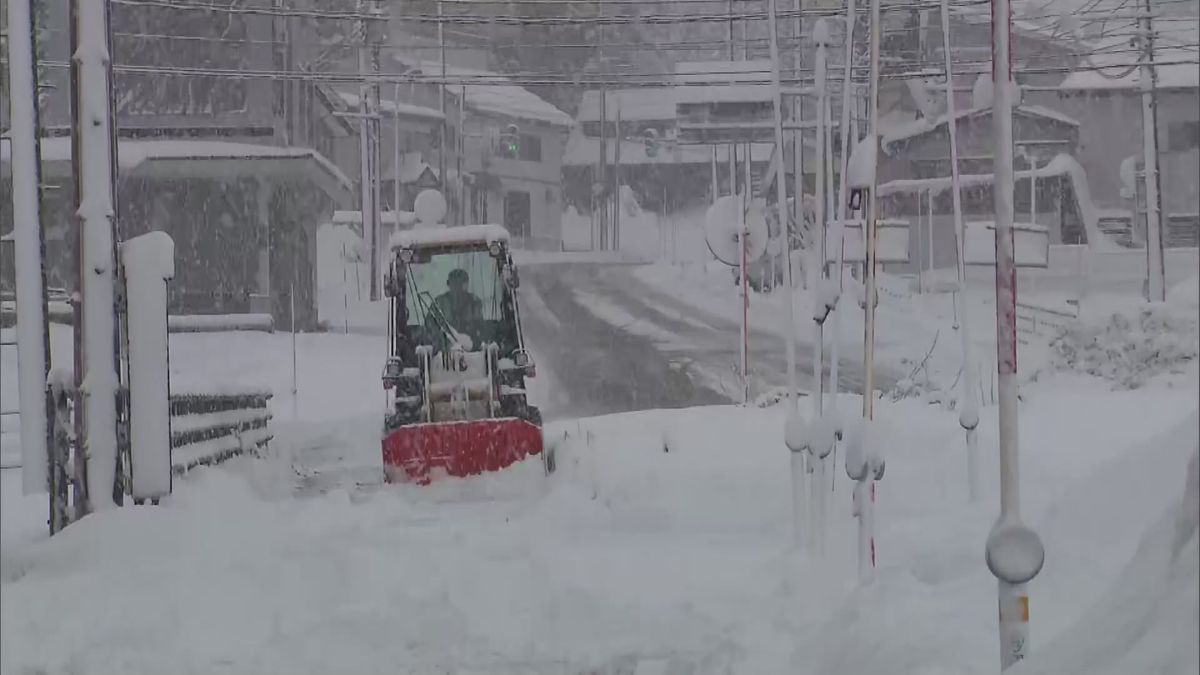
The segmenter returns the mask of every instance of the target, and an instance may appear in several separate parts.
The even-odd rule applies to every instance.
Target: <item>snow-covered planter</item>
[[[1194,315],[1173,310],[1169,305],[1146,305],[1134,311],[1111,314],[1096,321],[1080,322],[1064,330],[1051,341],[1051,365],[1056,370],[1090,374],[1113,382],[1117,388],[1135,389],[1157,375],[1182,373],[1200,352],[1200,336]]]

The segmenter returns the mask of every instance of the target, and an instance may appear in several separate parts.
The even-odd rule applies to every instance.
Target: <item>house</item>
[[[994,218],[992,108],[975,106],[958,112],[953,120],[946,114],[882,128],[878,168],[880,205],[883,217],[899,217],[910,221],[910,251],[914,252],[912,264],[924,267],[953,267],[956,261],[950,162],[949,125],[955,124],[962,189],[962,208],[967,221]],[[1052,243],[1089,243],[1101,236],[1095,214],[1087,207],[1091,200],[1074,155],[1078,143],[1079,123],[1063,114],[1039,106],[1021,105],[1013,109],[1013,135],[1016,148],[1014,206],[1017,221],[1047,226]]]
[[[561,220],[563,201],[561,186],[564,145],[574,120],[556,107],[497,73],[447,64],[445,90],[464,111],[458,129],[447,133],[461,140],[461,152],[450,152],[456,167],[447,167],[447,175],[463,175],[462,189],[466,221],[500,223],[509,230],[517,247],[558,250],[561,246]],[[426,61],[406,61],[414,74],[439,78],[443,71],[442,63]],[[512,143],[502,145],[501,138],[510,131],[516,131]],[[458,201],[453,195],[447,201]]]
[[[271,70],[286,45],[282,22],[263,15],[222,14],[218,22],[208,13],[166,7],[145,9],[115,4],[111,6],[117,163],[116,200],[118,238],[123,240],[154,229],[169,232],[176,244],[176,273],[168,292],[168,309],[174,314],[269,313],[278,324],[294,319],[300,327],[315,326],[315,229],[337,205],[348,204],[354,194],[348,176],[310,140],[333,128],[333,121],[306,118],[295,104],[300,88],[296,81],[243,79],[198,73],[132,72],[121,67],[238,69]],[[70,105],[68,6],[62,3],[45,3],[43,40],[45,97],[42,105],[44,200],[47,275],[49,286],[75,287],[72,254],[76,224],[71,174]],[[0,174],[12,171],[6,150],[0,154]],[[0,231],[11,230],[10,215],[1,214]],[[301,143],[300,125],[307,123],[313,133]],[[0,187],[0,202],[10,202],[6,187]]]
[[[1139,68],[1130,69],[1127,57],[1124,65],[1105,72],[1090,70],[1071,73],[1058,85],[1057,90],[1043,94],[1043,100],[1080,121],[1080,141],[1077,156],[1086,170],[1097,206],[1127,213],[1134,204],[1121,176],[1121,164],[1130,157],[1140,173],[1143,164],[1142,109]],[[1170,64],[1158,67],[1156,102],[1158,123],[1157,141],[1160,161],[1160,191],[1165,230],[1164,245],[1200,246],[1200,71],[1194,50],[1168,46],[1156,53],[1157,61]],[[1134,241],[1144,241],[1144,226],[1140,221],[1135,229]]]

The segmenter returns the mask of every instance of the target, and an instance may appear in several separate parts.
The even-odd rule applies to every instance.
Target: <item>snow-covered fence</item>
[[[245,391],[247,392],[217,394],[195,393],[174,394],[170,398],[171,424],[172,465],[175,473],[182,473],[196,466],[216,464],[238,455],[264,447],[273,437],[270,425],[272,416],[268,409],[268,402],[272,395],[269,391]]]
[[[263,332],[274,332],[274,323],[272,315],[267,313],[242,313],[236,314],[189,315],[172,315],[168,317],[168,328],[171,333],[192,332],[258,331]]]
[[[1050,339],[1073,324],[1078,318],[1078,306],[1069,304],[1054,307],[1018,301],[1016,318],[1018,337],[1018,342],[1025,345],[1029,344],[1031,338]]]

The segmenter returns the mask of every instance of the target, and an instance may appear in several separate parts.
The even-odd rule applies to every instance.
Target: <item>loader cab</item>
[[[389,306],[388,331],[389,354],[383,373],[383,383],[392,401],[387,427],[392,428],[405,424],[487,418],[503,415],[526,417],[537,414],[525,401],[524,380],[534,375],[534,366],[524,347],[516,290],[520,281],[509,250],[509,233],[499,225],[476,225],[431,229],[417,229],[396,233],[391,242],[392,257],[384,284]],[[471,411],[452,407],[442,394],[455,382],[457,400],[470,401]]]

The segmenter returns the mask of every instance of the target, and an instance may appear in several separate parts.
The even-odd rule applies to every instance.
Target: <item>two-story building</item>
[[[278,323],[290,321],[293,305],[298,326],[315,326],[315,229],[338,204],[350,204],[353,197],[349,176],[312,145],[298,142],[297,123],[301,116],[290,96],[300,90],[295,79],[264,80],[230,76],[238,70],[268,71],[282,63],[289,44],[283,18],[249,14],[196,12],[170,7],[111,5],[116,143],[116,226],[119,241],[156,229],[170,233],[176,244],[176,275],[169,287],[169,309],[173,314],[270,313]],[[73,288],[72,250],[77,229],[71,173],[69,45],[68,5],[44,2],[42,45],[44,97],[41,108],[47,277],[50,286]],[[6,175],[11,169],[6,149],[0,156],[0,170]],[[7,181],[0,181],[0,201],[9,202]],[[11,229],[10,222],[0,222],[0,233]]]
[[[458,139],[449,153],[454,162],[447,161],[447,174],[451,176],[451,165],[463,175],[463,200],[469,221],[500,223],[509,230],[517,247],[555,249],[561,248],[562,182],[562,160],[568,133],[574,122],[568,115],[534,94],[497,73],[453,65],[445,65],[446,92],[463,112],[457,129],[447,133]],[[442,63],[427,61],[411,61],[412,72],[440,79],[443,72]],[[502,137],[515,128],[513,143],[501,143]]]
[[[1130,159],[1140,175],[1143,162],[1143,107],[1140,86],[1140,69],[1129,69],[1132,64],[1128,58],[1126,63],[1105,72],[1090,70],[1070,73],[1052,94],[1054,100],[1046,101],[1080,121],[1079,160],[1086,169],[1097,206],[1116,212],[1132,211],[1136,197],[1127,191],[1121,173],[1122,164]],[[1155,99],[1158,121],[1157,134],[1160,168],[1160,190],[1165,229],[1164,242],[1168,246],[1200,246],[1200,72],[1194,49],[1168,48],[1158,51],[1157,60],[1170,65],[1159,66]],[[1144,241],[1144,229],[1140,216],[1133,230],[1133,241]]]

